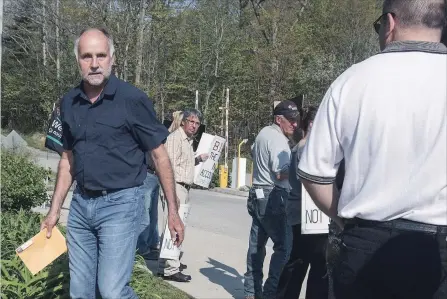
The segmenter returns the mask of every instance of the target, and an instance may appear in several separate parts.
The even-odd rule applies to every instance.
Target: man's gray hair
[[[383,13],[395,13],[399,24],[403,27],[424,27],[432,29],[443,29],[446,22],[446,7],[445,0],[384,0],[383,9]]]
[[[102,28],[88,28],[83,30],[82,30],[76,39],[74,45],[74,51],[77,61],[79,58],[79,44],[80,38],[82,35],[84,33],[88,31],[95,30],[97,30],[103,33],[106,37],[108,39],[109,53],[110,56],[113,57],[115,50],[112,36],[109,33],[106,29]]]
[[[192,109],[187,109],[183,111],[183,121],[185,121],[188,117],[192,116],[196,116],[199,120],[201,123],[203,118],[203,116],[202,114],[199,110],[195,109],[194,109],[190,108]]]

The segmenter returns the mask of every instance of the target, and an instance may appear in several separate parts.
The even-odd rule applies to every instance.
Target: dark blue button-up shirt
[[[105,190],[135,187],[141,185],[146,177],[146,163],[145,154],[165,142],[168,132],[167,128],[157,119],[152,102],[145,93],[133,86],[111,75],[100,97],[92,104],[84,92],[81,84],[67,93],[63,98],[61,106],[61,117],[63,128],[64,149],[73,151],[74,164],[74,178],[78,184],[87,189],[94,190]]]

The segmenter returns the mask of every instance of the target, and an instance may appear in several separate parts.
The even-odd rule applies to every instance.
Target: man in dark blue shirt
[[[83,80],[81,84],[70,91],[64,96],[61,105],[61,117],[63,129],[64,149],[59,164],[57,181],[50,211],[40,227],[47,230],[47,237],[51,237],[51,230],[59,219],[61,206],[74,179],[78,183],[72,199],[67,226],[67,238],[70,272],[70,298],[95,298],[97,285],[102,298],[138,298],[129,284],[133,267],[136,245],[144,202],[144,193],[143,182],[146,177],[145,153],[150,152],[160,179],[168,203],[169,227],[176,244],[180,245],[183,240],[184,228],[178,214],[172,168],[164,144],[169,131],[157,120],[152,103],[143,92],[111,74],[114,57],[113,39],[105,30],[96,28],[83,31],[75,43],[75,53]]]

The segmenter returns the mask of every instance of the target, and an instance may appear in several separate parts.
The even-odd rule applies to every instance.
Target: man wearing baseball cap
[[[274,298],[282,269],[288,258],[291,234],[287,224],[285,206],[287,199],[289,187],[288,178],[288,170],[290,162],[290,154],[289,139],[293,134],[299,121],[299,114],[297,106],[292,101],[286,100],[279,103],[274,110],[274,123],[263,128],[257,136],[252,147],[253,167],[253,185],[250,190],[247,205],[248,212],[252,218],[252,223],[249,240],[249,246],[247,256],[247,271],[244,276],[244,288],[245,298]],[[263,265],[266,252],[265,246],[270,237],[274,244],[268,277],[263,288]]]

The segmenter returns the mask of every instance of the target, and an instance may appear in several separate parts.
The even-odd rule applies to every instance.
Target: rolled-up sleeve
[[[290,149],[287,147],[282,147],[277,145],[275,146],[274,144],[270,144],[270,151],[271,171],[274,173],[278,174],[282,172],[287,172],[288,169],[290,164]]]
[[[68,115],[69,111],[67,110],[71,108],[71,106],[67,107],[68,103],[67,99],[62,99],[60,105],[60,115],[62,126],[62,141],[64,150],[69,150],[70,152],[73,148],[74,139],[71,133],[69,123],[67,120]]]
[[[168,135],[169,134],[167,128],[158,120],[153,106],[153,102],[144,94],[126,101],[127,111],[128,116],[127,120],[131,131],[141,148],[145,151],[149,151],[156,148],[165,142]]]
[[[304,179],[321,184],[330,184],[334,182],[339,165],[343,158],[343,151],[339,141],[339,137],[336,130],[337,124],[337,106],[332,96],[330,88],[327,92],[319,108],[312,126],[311,132],[309,136],[300,159],[298,170],[298,176]]]

